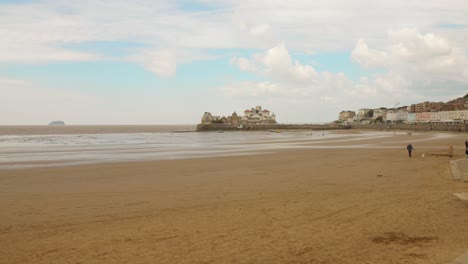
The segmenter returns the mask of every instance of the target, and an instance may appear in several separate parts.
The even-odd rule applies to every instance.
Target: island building
[[[353,111],[341,111],[339,114],[339,120],[342,121],[346,121],[355,117],[356,115],[357,114]]]
[[[266,109],[262,110],[262,106],[257,106],[254,108],[248,109],[244,111],[244,115],[240,116],[235,112],[231,115],[226,117],[214,116],[209,112],[205,112],[201,119],[201,124],[207,125],[208,124],[224,124],[237,125],[260,124],[276,124],[276,117],[274,113],[270,113],[270,111]]]

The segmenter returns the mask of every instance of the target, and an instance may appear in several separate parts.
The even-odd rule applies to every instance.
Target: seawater
[[[326,131],[286,131],[279,133],[264,131],[240,131],[238,132],[189,132],[179,133],[169,132],[147,133],[95,134],[34,135],[14,135],[0,136],[0,169],[11,169],[84,164],[110,162],[179,159],[241,155],[248,155],[271,152],[280,149],[307,148],[354,148],[373,147],[358,142],[365,139],[391,137],[393,133],[377,132],[370,132],[355,134],[336,134]],[[340,146],[344,141],[349,143],[345,146]],[[350,141],[356,141],[356,144],[349,144]]]

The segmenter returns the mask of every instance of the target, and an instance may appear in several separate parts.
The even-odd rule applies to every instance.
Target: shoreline
[[[177,160],[223,156],[228,157],[250,155],[261,153],[277,152],[283,149],[333,149],[344,152],[354,149],[400,148],[401,147],[382,142],[395,140],[428,141],[445,138],[455,137],[455,134],[446,134],[442,133],[432,134],[417,133],[410,137],[402,133],[395,134],[388,132],[353,131],[353,133],[343,133],[346,131],[332,130],[325,133],[319,132],[313,132],[285,131],[279,134],[273,134],[263,131],[239,132],[227,135],[210,132],[214,134],[194,133],[188,135],[156,134],[111,135],[62,135],[57,137],[53,135],[43,136],[18,136],[3,139],[3,147],[0,153],[0,170],[7,170],[24,169],[38,167],[58,167],[63,166],[108,163],[117,163],[137,161],[166,160]]]

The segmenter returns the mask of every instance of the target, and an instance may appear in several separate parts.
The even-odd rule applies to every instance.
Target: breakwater
[[[323,130],[346,129],[350,129],[352,126],[346,126],[333,124],[319,125],[297,124],[250,124],[239,126],[228,124],[197,124],[197,131],[254,131],[277,130]]]
[[[254,131],[277,130],[326,130],[349,129],[363,129],[387,131],[392,131],[396,130],[401,131],[438,131],[461,132],[468,132],[468,124],[448,124],[426,123],[419,123],[415,124],[359,124],[347,125],[329,124],[319,125],[297,124],[256,124],[244,125],[241,127],[229,124],[197,124],[197,131]]]

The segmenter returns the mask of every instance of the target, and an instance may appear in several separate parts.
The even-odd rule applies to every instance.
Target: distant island
[[[63,121],[53,121],[48,124],[49,125],[56,126],[60,126],[65,125],[65,122]]]

